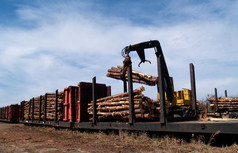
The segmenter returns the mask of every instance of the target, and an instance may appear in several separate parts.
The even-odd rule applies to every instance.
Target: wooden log
[[[128,104],[129,106],[129,99],[125,100],[120,101],[122,100],[116,101],[108,101],[97,103],[98,108],[99,107],[106,106],[117,106],[124,105]],[[134,103],[137,104],[139,104],[142,99],[135,99]],[[91,107],[92,105],[93,104],[89,103],[88,106]]]
[[[97,108],[97,110],[105,112],[109,112],[121,110],[129,110],[129,105],[123,105],[119,106],[111,106],[101,107]],[[140,106],[141,105],[138,104],[134,105],[135,110],[136,108],[140,108]]]
[[[129,97],[129,96],[128,92],[120,94],[119,94],[112,96],[105,97],[103,98],[97,99],[97,102],[100,102],[110,100],[117,98]],[[142,94],[140,93],[146,89],[142,86],[140,87],[139,88],[134,90],[133,93],[136,95]]]
[[[142,83],[144,84],[153,86],[157,84],[157,77],[156,77],[146,74],[138,72],[137,72],[133,70],[132,72],[132,76],[133,82]],[[120,66],[116,67],[118,68],[112,67],[112,68],[108,70],[107,76],[112,78],[122,80],[121,75],[120,77],[121,70],[122,72],[122,67]],[[125,78],[127,81],[127,73],[126,71]]]
[[[238,107],[238,104],[218,104],[218,107],[227,106],[234,107]],[[215,107],[215,104],[210,104],[211,107]]]
[[[103,98],[98,100],[97,103],[97,111],[98,119],[101,120],[107,119],[114,120],[121,120],[128,119],[129,113],[129,100],[128,93],[125,98],[125,93],[121,94],[118,94],[121,96],[117,96],[119,95]],[[136,116],[138,117],[136,118],[152,119],[157,117],[158,119],[159,111],[161,110],[156,110],[156,102],[149,98],[144,96],[140,91],[138,95],[134,95],[137,96],[137,97],[134,104],[135,110],[135,114],[140,114]],[[92,116],[92,106],[90,103],[88,109],[88,114]],[[148,115],[143,115],[146,114]]]
[[[238,97],[218,97],[218,103],[221,102],[238,102]],[[215,98],[210,98],[207,100],[211,103],[215,103]]]
[[[135,72],[137,71],[132,70],[132,73],[138,75],[139,76],[143,76],[143,78],[153,79],[157,80],[158,78],[150,75],[139,72]],[[123,67],[122,66],[118,66],[116,67],[122,70]]]
[[[138,78],[133,77],[132,80],[132,82],[137,83],[139,83],[152,86],[156,85],[155,82],[146,81],[142,80],[138,80],[140,79]],[[106,77],[110,77],[118,80],[121,80],[121,77],[117,76],[106,75],[108,76]]]
[[[103,101],[99,100],[98,102],[97,100],[97,104],[100,104],[106,102],[112,102],[125,101],[129,101],[129,97],[128,96],[126,97],[118,97],[110,99]],[[134,97],[135,101],[137,100],[141,100],[139,99],[143,98],[144,95],[140,94],[141,95],[135,95]],[[89,105],[92,105],[92,103],[89,103]]]
[[[57,94],[54,92],[50,93],[50,92],[45,93],[47,94],[47,96],[53,95]],[[64,93],[64,91],[60,91],[62,92],[58,92],[58,95],[63,95]]]
[[[118,73],[108,72],[107,75],[107,77],[111,77],[116,79],[120,79],[121,81],[121,77],[120,73]],[[135,79],[135,81],[142,81],[146,83],[152,83],[150,82],[154,83],[152,80],[148,79],[143,78],[145,79],[144,80],[140,80],[142,79],[138,76],[133,75],[132,78],[133,79]],[[127,75],[124,77],[129,77]]]

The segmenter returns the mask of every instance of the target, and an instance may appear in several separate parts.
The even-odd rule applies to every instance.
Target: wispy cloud
[[[3,95],[0,101],[1,105],[19,102],[44,93],[49,91],[60,90],[70,85],[76,85],[80,81],[91,81],[91,78],[96,75],[98,82],[105,83],[112,86],[113,94],[121,92],[122,88],[122,83],[105,77],[108,68],[112,66],[121,65],[123,60],[120,54],[121,49],[125,46],[131,44],[149,40],[158,39],[161,43],[169,69],[170,75],[174,77],[175,89],[190,88],[189,73],[189,69],[188,64],[192,61],[195,65],[197,84],[198,99],[204,98],[206,94],[212,91],[214,87],[222,88],[226,87],[232,96],[238,96],[238,93],[234,84],[238,82],[237,76],[238,72],[234,71],[238,65],[236,59],[238,56],[237,38],[238,32],[237,28],[238,21],[234,19],[237,15],[236,11],[237,2],[224,3],[223,1],[195,4],[188,1],[181,3],[169,3],[165,2],[159,5],[159,11],[152,10],[153,14],[146,13],[142,8],[143,4],[139,5],[131,11],[126,12],[126,8],[121,10],[130,15],[134,13],[142,12],[135,18],[120,15],[111,9],[111,15],[108,15],[102,4],[85,3],[74,1],[68,3],[61,1],[57,4],[52,4],[44,5],[38,1],[35,5],[20,5],[16,11],[18,16],[17,21],[22,24],[7,27],[2,24],[0,26],[0,55],[0,94]],[[138,58],[132,54],[134,63],[133,68],[150,74],[157,75],[154,52],[149,50],[145,56],[152,61],[152,65],[146,64],[141,66],[141,69],[137,68]],[[156,90],[148,87],[147,94],[156,98]],[[93,6],[97,6],[94,11]],[[143,21],[138,22],[141,18]],[[164,13],[167,14],[164,18]]]

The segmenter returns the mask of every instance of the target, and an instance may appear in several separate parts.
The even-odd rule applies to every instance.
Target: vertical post
[[[2,112],[2,119],[5,119],[6,117],[5,111],[5,107],[1,108],[3,109]]]
[[[7,110],[7,105],[5,108],[5,119],[8,119],[8,116],[7,113],[8,115]]]
[[[34,120],[34,96],[32,99],[32,123]]]
[[[41,111],[42,104],[41,100],[42,102],[42,96],[40,94],[39,105],[39,116],[38,120],[39,124],[41,120],[41,116],[42,112],[41,114],[42,109]]]
[[[2,119],[5,119],[5,107],[3,107],[2,110]]]
[[[105,96],[111,96],[111,86],[107,86],[107,95]]]
[[[10,106],[6,106],[6,118],[8,121],[8,107]]]
[[[225,97],[227,97],[227,90],[225,90]]]
[[[56,90],[55,99],[55,120],[54,118],[56,124],[58,121],[58,90]]]
[[[5,117],[7,116],[6,107],[4,107],[4,119],[8,119]]]
[[[132,64],[130,64],[128,68],[128,84],[129,100],[129,122],[132,126],[133,125],[135,121],[134,106],[134,96],[133,89],[132,74]]]
[[[8,106],[7,109],[7,119],[9,119],[9,110],[10,106]]]
[[[25,101],[22,101],[21,106],[21,111],[22,115],[21,113],[22,119],[23,122],[24,120],[24,109]]]
[[[43,118],[44,124],[46,122],[47,118],[47,94],[45,94],[44,101],[44,120]]]
[[[165,94],[164,79],[163,73],[162,62],[162,55],[159,55],[159,57],[157,57],[158,69],[158,83],[157,85],[158,91],[160,95],[160,120],[161,126],[166,126],[167,120],[165,105]]]
[[[191,92],[192,104],[192,108],[194,116],[195,117],[197,118],[197,106],[196,91],[195,76],[194,66],[191,62],[190,64],[190,73],[191,87]]]
[[[30,121],[30,117],[31,105],[31,99],[29,102],[29,106],[28,119],[28,123]]]
[[[208,114],[208,103],[206,103],[205,108],[205,114],[204,118],[207,118]]]
[[[123,80],[124,93],[127,92],[127,84],[126,80]]]
[[[97,123],[97,117],[96,102],[96,77],[93,77],[92,82],[92,92],[93,106],[93,124],[96,125]]]
[[[63,103],[64,107],[64,116],[63,121],[67,121],[69,120],[68,116],[69,117],[68,109],[69,105],[69,97],[68,99],[69,93],[68,95],[69,91],[69,88],[65,88],[64,91],[64,105]]]
[[[13,115],[13,111],[14,111],[13,107],[15,106],[11,105],[8,107],[9,118],[8,119],[11,123],[13,121],[14,123],[14,119],[15,119]],[[10,114],[11,112],[11,116]]]
[[[215,112],[218,112],[218,103],[217,92],[217,88],[215,88]]]
[[[8,121],[9,113],[9,107],[11,106],[7,106],[7,119]]]

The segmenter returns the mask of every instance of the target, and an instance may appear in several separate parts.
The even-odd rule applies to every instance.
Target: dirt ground
[[[228,147],[214,147],[210,146],[198,141],[193,141],[189,143],[186,142],[181,139],[169,138],[170,137],[160,138],[149,138],[146,134],[138,135],[124,133],[122,132],[118,134],[106,134],[101,132],[95,133],[84,132],[74,131],[63,129],[57,130],[53,128],[47,127],[39,127],[25,126],[21,124],[12,124],[0,123],[0,152],[7,153],[11,152],[14,153],[44,153],[83,152],[99,153],[124,152],[181,152],[231,152],[233,153],[238,151],[238,145],[234,144]]]
[[[90,149],[87,149],[86,145],[83,145],[79,143],[81,142],[71,141],[65,141],[65,139],[60,140],[61,135],[57,135],[57,133],[55,133],[53,128],[35,127],[25,126],[21,124],[10,124],[0,123],[0,152],[4,152],[9,153],[7,152],[21,153],[25,152],[34,153],[34,152],[41,153],[47,153],[74,152],[90,152]]]

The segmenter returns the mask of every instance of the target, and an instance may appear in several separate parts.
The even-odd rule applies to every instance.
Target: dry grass
[[[135,133],[129,134],[125,132],[119,132],[119,134],[112,133],[108,134],[101,132],[89,133],[91,132],[83,132],[67,130],[63,129],[59,130],[55,130],[54,128],[42,127],[30,127],[34,131],[44,133],[51,136],[58,141],[70,141],[73,143],[77,143],[86,145],[91,148],[90,152],[93,152],[93,150],[98,150],[95,152],[152,152],[150,153],[157,152],[169,152],[173,153],[180,152],[178,153],[197,152],[237,152],[238,148],[238,145],[234,144],[230,146],[224,147],[215,147],[205,144],[200,140],[193,140],[190,142],[186,142],[185,140],[166,136],[161,138],[152,138],[148,137],[146,133],[136,134]],[[215,138],[213,136],[210,141]]]

